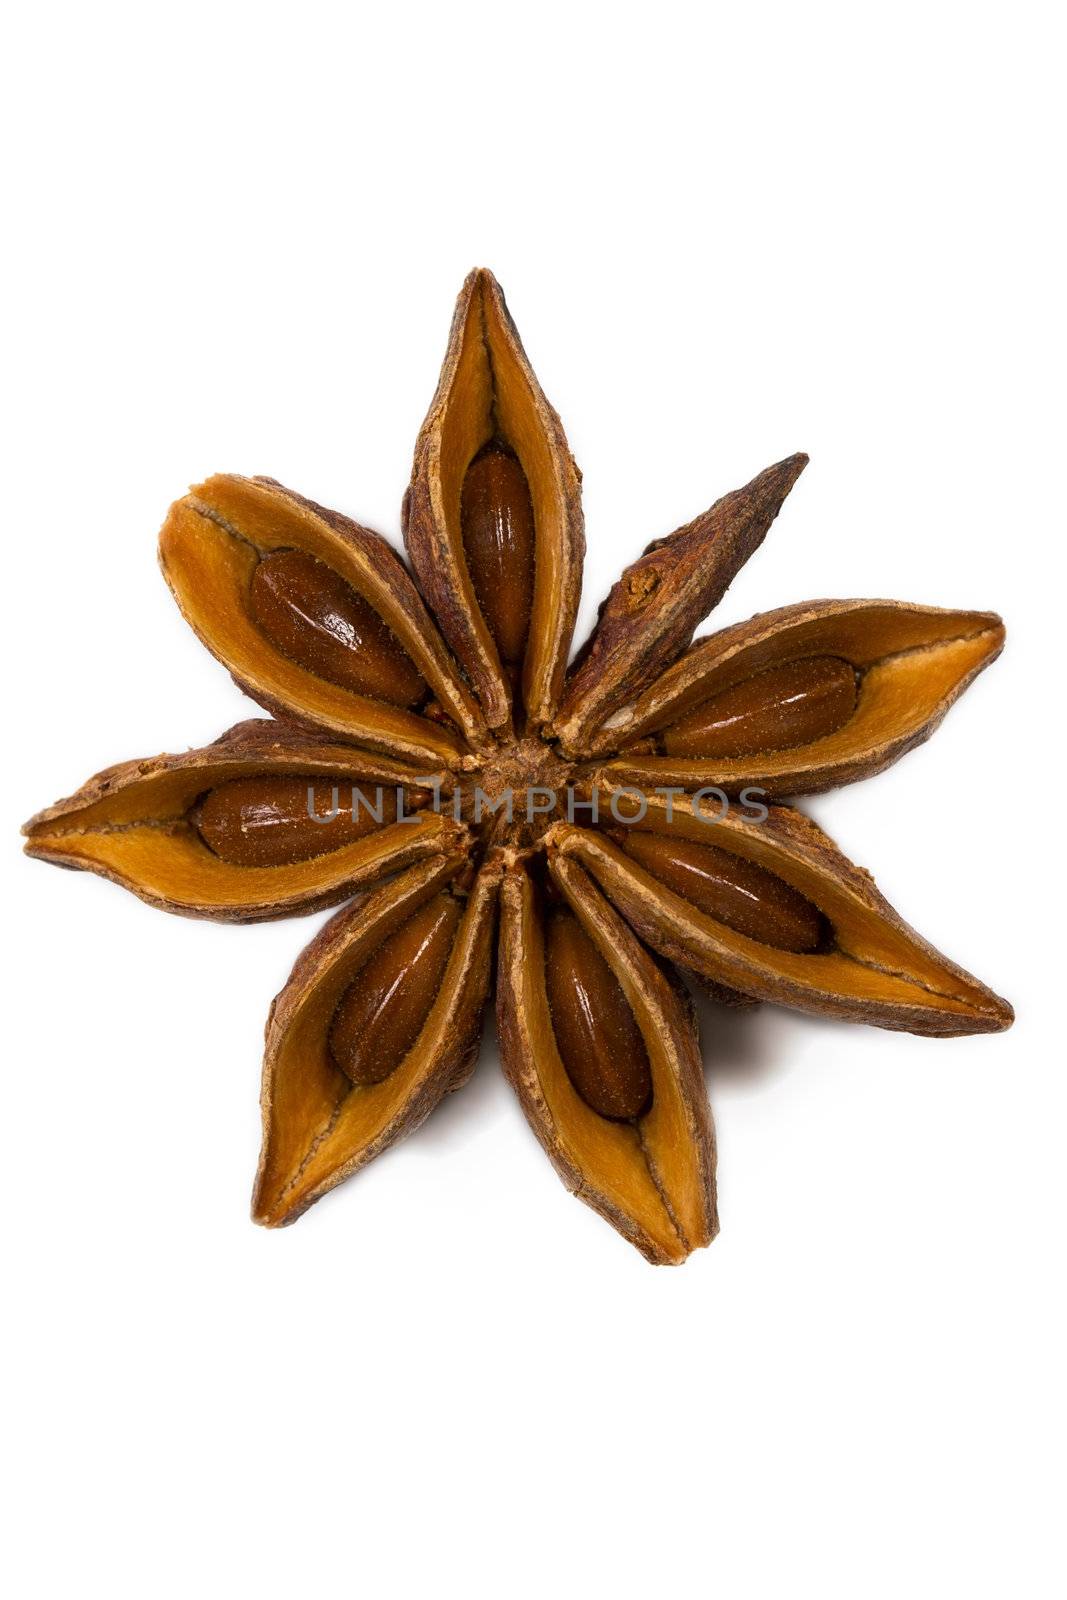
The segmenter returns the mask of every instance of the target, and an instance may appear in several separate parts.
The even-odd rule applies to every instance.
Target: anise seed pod
[[[653,1263],[677,1262],[711,1241],[717,1230],[714,1185],[715,1145],[695,1028],[688,1003],[574,861],[550,856],[551,873],[576,917],[617,980],[645,1045],[653,1088],[648,1110],[628,1121],[611,1120],[590,1107],[572,1081],[561,1054],[548,999],[543,908],[525,860],[511,862],[501,888],[501,941],[497,983],[497,1015],[502,1064],[533,1130],[568,1189],[600,1213]]]
[[[528,484],[535,526],[533,588],[521,679],[527,726],[532,732],[552,719],[559,701],[579,599],[585,543],[580,498],[580,475],[569,450],[559,417],[548,403],[531,368],[497,282],[488,271],[471,272],[459,296],[437,391],[417,440],[410,488],[405,498],[404,539],[420,583],[445,635],[475,688],[491,729],[507,731],[512,717],[509,677],[471,578],[460,519],[464,481],[478,453],[493,442],[514,453]]]
[[[811,793],[875,774],[930,737],[956,699],[1003,648],[1004,626],[993,613],[947,610],[893,601],[813,601],[762,614],[695,644],[631,706],[611,717],[594,740],[598,751],[620,751],[607,770],[613,778],[643,784],[694,788],[712,784],[734,793],[751,785],[775,796]],[[666,751],[627,753],[624,745],[669,731],[716,696],[780,666],[813,658],[833,659],[854,669],[857,691],[853,714],[812,741],[782,748],[774,747],[775,732],[768,732],[769,747],[747,754],[698,756]]]
[[[271,920],[333,906],[361,885],[376,881],[424,857],[449,850],[459,830],[451,819],[421,811],[431,795],[431,784],[403,764],[346,745],[328,744],[272,721],[254,719],[238,725],[205,748],[116,765],[91,778],[76,794],[42,811],[24,826],[27,853],[63,866],[92,871],[122,885],[153,906],[188,916],[236,922]],[[341,782],[359,790],[371,805],[381,805],[383,820],[399,789],[409,821],[394,821],[331,849],[333,822],[312,825],[321,835],[323,852],[272,865],[242,864],[219,855],[203,836],[202,800],[235,782],[251,779],[290,781],[294,777],[317,792]]]
[[[184,615],[209,650],[224,663],[239,686],[266,709],[336,738],[348,739],[416,763],[459,765],[465,759],[461,731],[475,748],[484,737],[484,719],[459,676],[415,586],[394,550],[377,534],[266,479],[216,475],[173,504],[160,535],[160,564]],[[294,660],[286,648],[300,648],[294,627],[285,632],[276,608],[269,613],[255,604],[256,572],[278,552],[314,558],[335,580],[341,580],[373,614],[403,652],[457,725],[453,731],[395,703],[406,697],[402,687],[387,700],[359,693],[321,674],[322,656],[305,642],[305,654]],[[333,596],[315,596],[313,581],[305,601],[308,610],[329,606]],[[406,684],[410,668],[401,667],[401,682]],[[333,618],[337,632],[345,620]]]
[[[383,887],[339,911],[300,956],[287,983],[274,1002],[267,1025],[262,1096],[263,1146],[253,1199],[254,1220],[271,1227],[293,1222],[315,1201],[418,1125],[445,1094],[461,1086],[473,1069],[490,980],[500,862],[488,861],[478,874],[457,927],[445,971],[408,1051],[382,1081],[355,1084],[338,1063],[330,1039],[336,1013],[378,947],[460,874],[467,853],[458,850],[418,863]]]
[[[1011,1006],[913,932],[879,893],[869,875],[849,861],[813,821],[791,807],[773,806],[760,822],[733,810],[708,817],[688,798],[635,795],[604,782],[601,798],[631,816],[633,827],[669,837],[710,843],[776,876],[810,902],[826,920],[830,936],[813,951],[790,951],[750,936],[710,916],[645,869],[603,834],[561,823],[549,832],[549,846],[584,867],[643,940],[667,958],[758,999],[776,1001],[801,1010],[925,1035],[950,1036],[1003,1030],[1014,1020]]]

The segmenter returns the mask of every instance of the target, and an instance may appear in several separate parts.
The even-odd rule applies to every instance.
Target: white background
[[[363,1594],[917,1596],[1062,1595],[1062,1349],[1064,888],[1056,800],[1063,726],[1062,44],[1054,5],[508,5],[24,7],[6,35],[4,362],[5,926],[3,1241],[7,1592],[14,1597]],[[415,1136],[281,1234],[255,1229],[247,1208],[259,1141],[258,1058],[265,1009],[319,919],[239,930],[165,917],[102,881],[19,858],[16,825],[108,762],[208,741],[247,707],[181,621],[155,566],[155,535],[169,501],[212,470],[269,473],[395,537],[412,444],[437,377],[455,292],[474,263],[493,266],[585,474],[590,555],[582,623],[624,561],[770,462],[801,448],[813,458],[779,521],[720,609],[722,622],[810,596],[885,596],[1004,612],[1010,645],[927,745],[873,782],[809,806],[922,932],[1016,1003],[1018,1024],[1005,1036],[935,1042],[777,1013],[706,1019],[705,1050],[720,1143],[721,1238],[679,1270],[654,1270],[557,1183],[500,1076],[491,1040],[475,1080]]]

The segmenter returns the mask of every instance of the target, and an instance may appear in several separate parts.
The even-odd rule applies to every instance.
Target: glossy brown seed
[[[349,777],[315,775],[297,776],[247,777],[230,781],[208,792],[190,812],[190,820],[207,846],[219,858],[234,865],[263,867],[286,865],[329,853],[366,835],[374,828],[397,820],[396,789],[372,782],[362,785]]]
[[[355,1085],[372,1085],[383,1081],[395,1071],[415,1042],[436,998],[462,915],[461,903],[445,891],[422,905],[405,924],[375,950],[342,997],[330,1026],[329,1049],[336,1064]]]
[[[806,897],[773,873],[748,860],[719,847],[688,839],[629,829],[623,841],[623,849],[646,870],[705,914],[746,936],[778,949],[808,953],[826,947],[830,931],[826,918]]]
[[[683,757],[736,757],[799,747],[831,734],[843,726],[853,714],[857,700],[857,676],[851,664],[837,657],[813,657],[770,668],[713,696],[674,723],[661,737],[666,753]]]
[[[552,1024],[561,1058],[576,1092],[595,1111],[605,1118],[623,1120],[640,1116],[648,1109],[652,1096],[651,1067],[642,1035],[618,980],[572,911],[561,907],[550,914],[546,939],[546,985]]]
[[[473,459],[466,473],[461,493],[461,530],[468,569],[481,610],[504,664],[520,664],[525,651],[534,589],[535,538],[534,517],[528,482],[517,456],[494,440]]]
[[[315,675],[366,696],[408,708],[423,698],[427,687],[416,666],[371,606],[333,569],[303,551],[287,550],[269,553],[258,563],[251,581],[250,609],[254,622],[278,650]]]

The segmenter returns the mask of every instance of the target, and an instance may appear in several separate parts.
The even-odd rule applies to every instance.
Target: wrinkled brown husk
[[[1001,1031],[1014,1020],[1011,1006],[912,931],[877,890],[869,874],[849,862],[813,821],[789,807],[774,806],[763,823],[734,813],[713,824],[699,820],[688,800],[673,800],[673,821],[667,822],[664,798],[650,796],[640,828],[700,840],[751,859],[800,891],[826,915],[835,933],[834,948],[814,953],[795,953],[764,945],[707,916],[647,872],[602,834],[558,823],[548,834],[550,847],[582,864],[643,940],[669,959],[747,994],[809,1012],[921,1034],[946,1036]]]
[[[160,564],[183,614],[207,648],[227,667],[237,684],[268,711],[297,720],[304,726],[418,763],[459,765],[465,749],[456,732],[411,712],[359,694],[317,676],[278,651],[253,622],[248,606],[249,587],[260,557],[273,550],[294,549],[310,554],[337,571],[376,611],[407,652],[446,711],[473,745],[484,739],[484,722],[401,560],[381,536],[286,489],[270,479],[216,475],[173,504],[160,534]]]
[[[717,1230],[714,1184],[715,1146],[695,1027],[687,999],[637,941],[584,873],[569,860],[552,861],[553,876],[623,988],[642,1033],[652,1067],[653,1097],[651,1109],[634,1123],[608,1121],[592,1110],[573,1088],[557,1049],[545,991],[543,930],[537,892],[522,860],[511,863],[502,884],[501,941],[497,983],[497,1017],[503,1066],[533,1130],[566,1186],[603,1216],[654,1264],[677,1263],[712,1240]]]
[[[24,826],[27,853],[58,865],[94,872],[121,885],[155,907],[188,916],[235,922],[271,920],[335,905],[359,886],[376,881],[414,861],[452,849],[463,832],[447,819],[419,811],[409,822],[384,827],[331,853],[283,866],[237,866],[221,860],[206,846],[187,815],[201,793],[235,778],[293,774],[350,776],[355,785],[404,788],[406,811],[414,813],[431,789],[412,769],[347,745],[330,744],[274,722],[251,720],[237,725],[209,747],[112,766],[87,782],[76,794],[42,811]]]
[[[571,456],[558,415],[547,402],[528,361],[496,280],[484,269],[470,273],[459,296],[439,385],[416,445],[411,484],[405,502],[405,541],[414,567],[443,632],[473,683],[491,728],[506,731],[510,722],[510,695],[498,653],[477,602],[466,565],[460,523],[460,493],[469,461],[490,438],[503,436],[517,454],[529,483],[536,527],[535,590],[523,678],[523,697],[531,731],[552,719],[560,697],[580,593],[584,541],[579,472]]]
[[[743,488],[726,495],[694,521],[650,545],[638,561],[626,569],[601,606],[596,627],[580,653],[569,677],[553,728],[566,752],[586,754],[596,731],[609,716],[648,686],[690,643],[695,628],[721,598],[740,569],[761,543],[808,458],[799,453],[765,470]]]
[[[461,870],[465,854],[459,853],[418,864],[389,884],[337,914],[300,956],[288,981],[274,1003],[267,1026],[262,1089],[263,1145],[253,1198],[253,1219],[270,1228],[293,1222],[319,1198],[420,1124],[445,1094],[461,1086],[473,1071],[491,973],[499,862],[486,863],[475,881],[436,1000],[416,1041],[400,1066],[380,1084],[353,1087],[329,1055],[328,1032],[338,1002],[370,951]]]
[[[621,752],[607,770],[613,779],[645,785],[718,786],[733,794],[750,785],[777,796],[817,792],[874,775],[929,738],[954,702],[1003,647],[1005,628],[996,614],[908,605],[900,601],[812,601],[766,613],[697,643],[658,679],[634,705],[615,715],[595,740],[597,751],[612,751],[667,727],[708,698],[771,667],[812,656],[837,656],[857,669],[859,690],[856,712],[840,730],[805,746],[752,756],[696,758]]]

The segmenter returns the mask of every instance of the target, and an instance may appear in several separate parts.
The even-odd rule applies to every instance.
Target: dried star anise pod
[[[256,1221],[283,1225],[415,1125],[472,1071],[494,966],[503,1065],[534,1131],[566,1183],[654,1262],[678,1262],[715,1235],[714,1140],[691,1004],[675,964],[727,1002],[775,1001],[807,1011],[935,1036],[999,1030],[1012,1021],[1010,1006],[919,938],[817,826],[782,799],[877,773],[931,733],[957,696],[1003,646],[997,616],[876,601],[815,601],[759,616],[693,644],[693,632],[764,537],[807,460],[794,455],[655,544],[619,578],[568,673],[584,549],[579,477],[558,418],[541,393],[493,276],[479,270],[463,285],[438,389],[419,437],[402,521],[413,573],[382,537],[264,478],[215,476],[173,505],[161,532],[160,562],[181,609],[203,642],[274,720],[244,722],[207,748],[113,767],[26,824],[31,855],[106,875],[153,904],[187,915],[241,921],[280,917],[348,901],[304,951],[269,1014],[263,1080],[264,1143],[253,1203]]]

